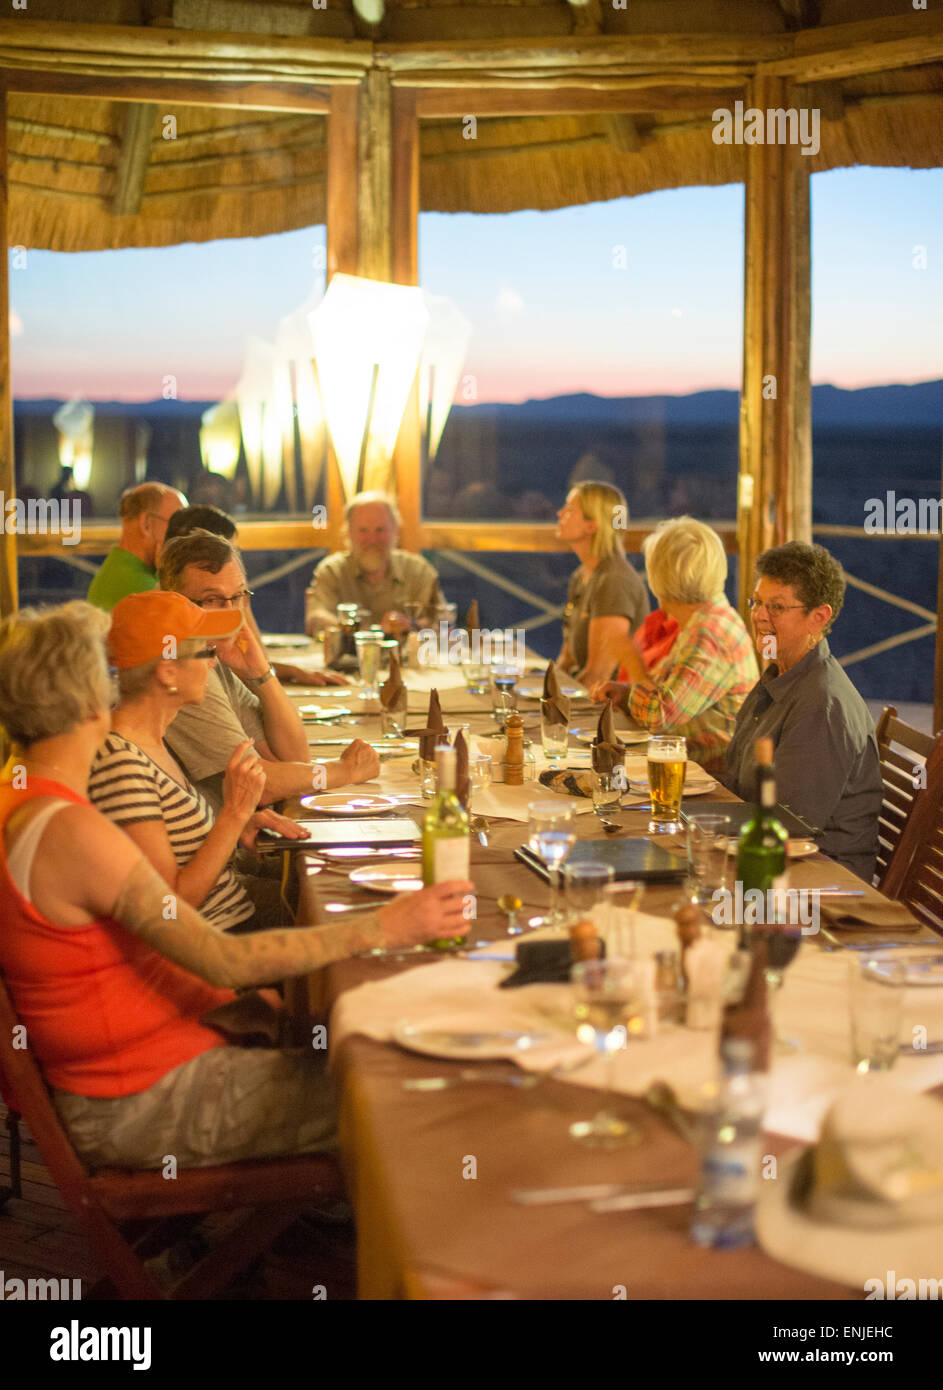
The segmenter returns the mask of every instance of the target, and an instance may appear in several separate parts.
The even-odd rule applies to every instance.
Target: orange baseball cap
[[[108,644],[114,665],[119,669],[130,669],[167,656],[167,639],[172,638],[179,642],[189,638],[228,639],[238,631],[244,621],[239,610],[205,611],[179,593],[155,590],[128,595],[117,603],[113,610]]]

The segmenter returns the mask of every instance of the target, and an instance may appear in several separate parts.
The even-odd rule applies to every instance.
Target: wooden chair
[[[941,736],[934,737],[922,733],[898,718],[896,707],[886,707],[881,716],[876,731],[884,789],[879,821],[879,844],[875,885],[889,896],[888,879],[896,859],[901,838],[911,818],[922,783],[922,772]],[[894,877],[900,882],[900,863],[895,866]]]
[[[938,738],[926,764],[926,787],[917,793],[912,811],[901,835],[881,890],[888,896],[906,904],[923,923],[938,934],[943,935],[943,739]]]
[[[17,1114],[25,1121],[60,1192],[83,1227],[104,1269],[122,1298],[148,1300],[210,1298],[267,1248],[311,1201],[344,1195],[344,1184],[336,1157],[330,1154],[244,1162],[186,1170],[169,1180],[158,1171],[99,1170],[91,1174],[78,1158],[57,1115],[38,1066],[29,1050],[12,1046],[19,1023],[4,982],[0,976],[0,1079],[8,1102],[15,1100]],[[205,1213],[240,1211],[253,1209],[170,1288],[164,1285],[145,1267],[145,1260],[180,1238],[182,1226],[195,1225]],[[11,1190],[7,1195],[19,1196],[19,1142],[11,1128]]]

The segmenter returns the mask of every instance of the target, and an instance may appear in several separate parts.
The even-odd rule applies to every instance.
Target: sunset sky
[[[429,291],[450,296],[475,327],[465,371],[477,378],[479,401],[515,401],[579,391],[608,395],[676,394],[739,385],[741,350],[743,189],[733,186],[673,190],[554,212],[483,216],[423,214],[420,227],[421,282]],[[174,375],[180,398],[210,400],[223,396],[239,378],[246,334],[272,340],[279,319],[298,305],[323,276],[324,227],[253,240],[187,244],[174,248],[75,254],[28,251],[26,268],[12,268],[14,396],[138,400],[159,397],[164,376]],[[943,171],[863,168],[813,176],[813,380],[848,387],[943,378]]]

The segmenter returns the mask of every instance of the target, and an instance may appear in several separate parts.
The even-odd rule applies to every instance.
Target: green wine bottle
[[[759,804],[756,813],[743,826],[739,836],[737,866],[737,878],[742,896],[743,909],[740,924],[740,945],[748,948],[753,926],[774,926],[778,918],[778,911],[770,908],[775,900],[773,895],[785,888],[787,831],[773,813],[776,803],[773,741],[769,738],[758,738],[755,744],[755,755],[758,766]],[[763,894],[762,907],[754,894],[748,899],[750,889],[758,890]]]
[[[440,745],[435,748],[437,791],[423,822],[423,884],[428,887],[444,881],[469,879],[470,817],[456,795],[456,750],[448,745]],[[434,948],[443,949],[464,943],[464,937],[436,940],[430,943]]]

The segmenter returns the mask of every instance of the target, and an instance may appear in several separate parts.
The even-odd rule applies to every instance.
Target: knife
[[[511,1192],[511,1199],[522,1205],[546,1205],[576,1202],[607,1203],[617,1201],[634,1203],[639,1206],[650,1206],[679,1204],[692,1200],[695,1194],[693,1189],[667,1189],[644,1187],[622,1183],[612,1183],[552,1188],[520,1189]]]

